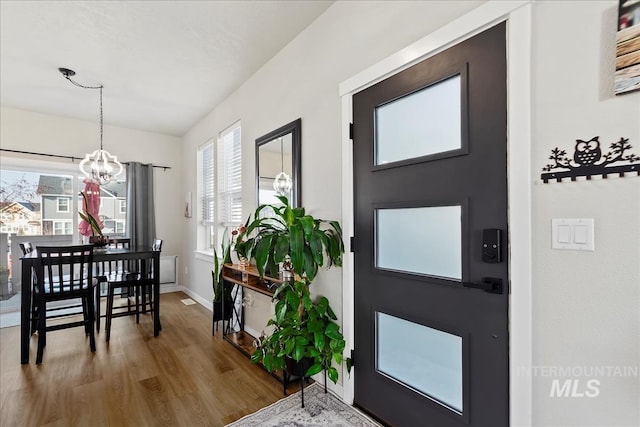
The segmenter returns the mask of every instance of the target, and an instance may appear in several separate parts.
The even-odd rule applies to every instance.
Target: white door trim
[[[342,216],[344,237],[353,236],[354,229],[353,192],[353,159],[351,142],[349,138],[349,124],[352,120],[352,95],[358,92],[502,21],[507,21],[508,129],[508,174],[510,277],[510,308],[509,319],[510,341],[510,425],[515,426],[532,426],[532,377],[521,373],[531,372],[532,361],[531,248],[532,227],[531,176],[531,33],[532,1],[497,1],[486,2],[470,12],[343,82],[339,86],[342,109],[341,119],[342,139]],[[343,332],[347,342],[347,349],[353,348],[354,336],[354,261],[352,252],[347,251],[343,264]],[[349,403],[353,403],[354,385],[353,372],[350,377],[344,369],[343,376],[343,399]]]

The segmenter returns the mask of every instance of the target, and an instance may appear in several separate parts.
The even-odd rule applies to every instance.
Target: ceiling
[[[104,85],[104,124],[181,136],[236,89],[331,5],[334,1],[177,1],[0,1],[0,103],[4,106],[92,121],[99,121],[99,92],[74,87],[57,71],[60,66],[76,71],[75,80],[84,85],[93,86]]]

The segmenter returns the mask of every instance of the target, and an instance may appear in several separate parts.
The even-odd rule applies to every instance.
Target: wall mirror
[[[298,119],[279,128],[261,137],[256,140],[256,176],[257,200],[258,204],[281,204],[276,197],[279,193],[277,189],[288,198],[291,206],[299,208],[301,201],[301,147],[301,118]],[[273,186],[277,179],[279,185]],[[291,183],[289,188],[287,179]]]

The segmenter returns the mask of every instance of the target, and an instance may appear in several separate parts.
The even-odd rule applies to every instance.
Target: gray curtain
[[[141,246],[151,246],[156,236],[155,223],[154,191],[153,178],[153,165],[136,162],[129,162],[127,166],[127,206],[126,213],[127,235],[131,240],[132,247]]]

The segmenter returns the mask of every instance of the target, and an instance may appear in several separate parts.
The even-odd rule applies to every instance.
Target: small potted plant
[[[307,214],[304,208],[291,208],[286,197],[278,196],[283,206],[261,205],[247,221],[244,233],[238,238],[240,248],[247,257],[254,256],[258,273],[263,276],[268,265],[272,270],[279,264],[289,265],[293,280],[284,282],[274,293],[275,315],[267,324],[275,328],[272,333],[257,340],[257,347],[251,359],[254,363],[262,363],[268,371],[286,369],[290,374],[299,375],[302,363],[302,376],[311,376],[324,370],[331,381],[336,383],[339,375],[336,366],[345,362],[350,371],[351,360],[343,357],[345,341],[337,323],[337,319],[326,297],[311,298],[310,286],[320,267],[341,266],[344,250],[341,227],[338,222],[319,219]]]
[[[84,190],[80,194],[83,196],[83,212],[79,212],[80,217],[85,222],[80,224],[80,232],[82,235],[89,236],[89,242],[97,246],[106,246],[108,243],[108,237],[102,233],[103,223],[89,211],[96,211],[96,215],[99,208],[99,198],[97,198],[97,210],[94,206],[96,204],[91,197],[88,197]]]

